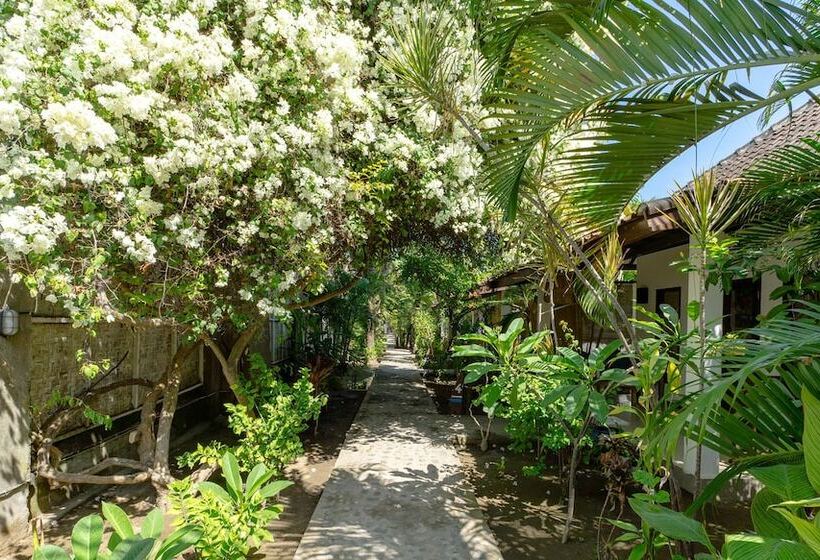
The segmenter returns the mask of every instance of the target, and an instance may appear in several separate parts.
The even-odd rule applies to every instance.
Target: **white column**
[[[766,271],[761,276],[761,314],[764,315],[768,314],[771,310],[782,302],[782,298],[778,298],[774,300],[770,300],[770,293],[783,285],[777,277],[775,273],[771,271]]]
[[[723,297],[722,289],[717,286],[711,286],[706,290],[705,305],[705,315],[710,337],[718,338],[722,336]],[[687,330],[697,329],[698,323],[687,315],[687,308],[689,301],[699,301],[699,289],[698,278],[695,273],[688,273],[687,278],[687,289],[688,301],[682,301],[682,322]],[[702,445],[700,479],[711,480],[719,473],[719,454]],[[686,474],[697,476],[697,443],[685,437],[682,445],[683,457],[683,469]],[[693,392],[698,389],[697,377],[693,372],[684,371],[684,376],[687,392]],[[707,375],[719,373],[720,364],[718,360],[710,360],[706,362]],[[695,249],[690,240],[689,254],[692,261],[696,255]]]

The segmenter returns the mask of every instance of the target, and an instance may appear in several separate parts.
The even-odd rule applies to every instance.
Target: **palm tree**
[[[600,228],[613,223],[646,180],[665,163],[702,138],[755,111],[772,107],[820,84],[820,37],[817,33],[818,12],[814,2],[801,9],[786,2],[763,0],[690,0],[679,4],[658,0],[635,0],[628,2],[605,2],[605,16],[585,2],[567,2],[545,15],[534,2],[517,2],[534,8],[517,12],[516,24],[490,26],[487,52],[496,65],[494,88],[488,92],[488,105],[496,122],[485,135],[492,148],[487,167],[488,184],[496,200],[513,216],[526,193],[525,172],[535,146],[560,130],[564,133],[563,145],[556,145],[554,183],[562,189],[593,227]],[[788,64],[788,71],[767,96],[761,97],[730,81],[734,71]]]

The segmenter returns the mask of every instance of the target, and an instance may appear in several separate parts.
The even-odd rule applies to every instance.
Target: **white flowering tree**
[[[198,344],[207,344],[215,353],[231,386],[238,381],[240,359],[264,317],[332,298],[323,287],[335,270],[359,271],[397,246],[421,236],[468,235],[480,232],[482,202],[473,184],[479,156],[464,132],[427,113],[410,114],[393,105],[382,86],[378,48],[367,20],[346,2],[171,0],[22,0],[0,10],[0,268],[35,297],[64,305],[78,325],[91,328],[100,321],[128,320],[138,326],[159,323],[175,326],[188,336],[160,382],[148,393],[139,430],[140,461],[115,464],[134,468],[136,475],[105,476],[94,473],[61,473],[52,468],[51,441],[61,422],[44,435],[37,462],[39,474],[60,483],[131,483],[149,480],[159,488],[167,484],[169,436],[179,382],[179,366]],[[154,410],[160,395],[164,405],[155,431]]]

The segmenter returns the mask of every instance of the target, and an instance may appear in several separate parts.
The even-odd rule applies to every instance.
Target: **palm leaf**
[[[488,136],[493,148],[486,175],[494,198],[513,216],[516,212],[524,170],[531,153],[541,138],[560,128],[572,131],[577,144],[560,155],[555,181],[579,204],[585,204],[592,222],[612,223],[645,180],[667,161],[704,136],[749,113],[816,85],[816,81],[802,82],[765,100],[738,86],[725,83],[729,71],[794,62],[807,63],[820,61],[820,42],[809,33],[814,16],[784,2],[765,0],[704,0],[688,3],[689,11],[682,11],[669,2],[636,1],[611,4],[606,18],[598,22],[588,11],[566,6],[558,11],[575,33],[574,41],[547,28],[532,29],[518,38],[506,72],[505,87],[494,96],[492,117],[498,122]]]
[[[793,263],[803,270],[815,268],[820,260],[820,144],[819,137],[803,139],[799,144],[782,148],[756,164],[741,177],[742,185],[749,197],[757,200],[756,209],[751,218],[737,234],[741,246],[747,255],[754,257],[768,255]]]

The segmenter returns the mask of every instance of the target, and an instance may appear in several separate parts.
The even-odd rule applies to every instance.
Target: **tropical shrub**
[[[571,443],[564,430],[556,420],[558,409],[555,405],[543,406],[543,398],[555,387],[555,383],[541,375],[525,372],[520,375],[517,392],[517,400],[504,411],[503,415],[507,422],[505,430],[511,440],[510,448],[517,451],[534,450],[537,458],[541,457],[544,450],[559,451],[568,447]]]
[[[198,543],[203,533],[200,528],[192,524],[183,524],[166,538],[161,537],[165,524],[165,516],[160,509],[153,509],[146,516],[139,530],[136,531],[126,513],[116,505],[108,503],[102,503],[102,517],[96,514],[84,517],[77,522],[72,530],[71,537],[72,547],[70,553],[54,545],[37,546],[32,560],[98,560],[119,559],[140,560],[169,560],[180,557],[183,553]],[[101,548],[104,535],[104,517],[114,531],[110,534],[106,547]]]
[[[539,399],[543,414],[550,414],[567,438],[572,451],[569,465],[568,488],[568,512],[562,540],[567,541],[575,504],[575,478],[582,448],[589,443],[588,433],[594,423],[604,424],[609,414],[608,399],[618,386],[628,381],[629,377],[626,371],[608,366],[620,347],[620,342],[615,341],[601,348],[595,348],[587,359],[571,348],[558,347],[555,354],[547,354],[540,350],[550,333],[546,331],[537,332],[519,341],[524,329],[524,321],[518,317],[510,323],[505,331],[484,326],[483,333],[462,336],[461,340],[473,343],[454,348],[454,356],[480,359],[464,367],[466,385],[481,380],[487,381],[475,402],[483,406],[488,418],[486,428],[482,428],[482,449],[486,449],[491,421],[496,414],[508,415],[524,403],[531,407],[531,401],[523,396],[531,385],[531,375],[543,378],[550,390]]]
[[[656,558],[653,549],[669,544],[669,539],[681,540],[701,544],[709,550],[709,558],[739,560],[773,559],[782,560],[793,559],[810,560],[820,558],[820,529],[816,522],[816,512],[820,505],[820,400],[804,387],[801,394],[804,421],[803,436],[803,460],[799,462],[752,467],[750,471],[763,485],[751,503],[751,516],[756,534],[727,534],[721,553],[713,547],[704,526],[688,516],[647,500],[644,495],[633,496],[628,502],[644,524],[661,536],[651,541],[646,540],[648,532],[644,529],[642,538],[633,532],[633,536],[641,541],[633,553],[634,558]]]
[[[246,558],[251,551],[263,542],[273,538],[268,526],[272,520],[277,519],[283,509],[281,505],[270,503],[282,490],[293,484],[289,481],[270,481],[277,473],[261,463],[253,467],[243,482],[237,458],[230,453],[226,453],[221,460],[222,473],[226,483],[225,488],[208,481],[196,483],[187,478],[173,483],[170,488],[170,498],[173,511],[178,514],[178,523],[197,527],[201,532],[201,537],[194,547],[201,558],[211,558],[223,560],[237,560]]]
[[[482,426],[474,416],[473,417],[481,432],[481,450],[486,451],[491,425],[497,413],[501,413],[508,406],[514,407],[519,401],[520,390],[526,381],[522,374],[533,369],[537,369],[542,363],[538,351],[548,332],[538,332],[522,340],[518,340],[524,329],[524,322],[520,318],[512,321],[505,331],[482,324],[482,333],[462,335],[458,340],[471,343],[454,346],[452,354],[454,358],[467,358],[481,360],[470,363],[463,368],[465,374],[463,382],[467,385],[483,381],[483,385],[474,403],[482,406],[487,416],[486,426]]]
[[[226,404],[229,427],[237,437],[239,443],[229,450],[236,458],[242,471],[247,472],[256,464],[263,464],[277,474],[304,451],[300,435],[308,428],[308,422],[318,420],[322,408],[327,402],[327,395],[316,392],[310,378],[310,372],[306,367],[299,371],[299,376],[291,385],[281,379],[274,368],[269,368],[260,355],[254,355],[251,359],[251,373],[238,389],[246,397],[248,404]],[[198,445],[196,450],[182,455],[177,461],[182,465],[190,467],[203,464],[216,464],[228,448],[219,442],[206,445]]]

